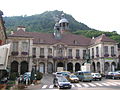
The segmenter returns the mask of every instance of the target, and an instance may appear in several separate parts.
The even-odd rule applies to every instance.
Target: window
[[[78,49],[76,49],[76,57],[79,57],[80,55],[80,50]]]
[[[63,50],[64,49],[60,48],[58,50],[58,56],[63,56]]]
[[[40,56],[44,56],[44,48],[40,48]]]
[[[104,46],[104,53],[107,54],[108,54],[108,46]]]
[[[86,54],[86,50],[83,50],[83,59],[85,59]]]
[[[35,55],[36,55],[36,48],[32,48],[32,54]]]
[[[112,45],[111,50],[111,54],[113,57],[114,53],[114,47]]]
[[[100,48],[96,47],[96,56],[99,56],[99,49]]]
[[[28,42],[22,42],[22,50],[23,52],[27,52],[28,50]]]
[[[48,55],[52,55],[52,49],[50,48],[48,48]]]
[[[71,56],[72,56],[72,49],[68,49],[68,55]]]
[[[13,42],[13,48],[12,46],[13,50],[14,51],[18,51],[18,42]]]
[[[92,58],[94,58],[94,48],[92,48]]]

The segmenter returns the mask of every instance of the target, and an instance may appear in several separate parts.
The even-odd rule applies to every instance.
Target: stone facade
[[[91,72],[95,72],[106,73],[110,71],[115,71],[118,65],[118,49],[117,42],[107,37],[103,34],[98,37],[91,39],[92,38],[87,38],[83,36],[79,35],[75,35],[68,32],[68,21],[64,18],[62,18],[56,25],[54,28],[55,28],[54,34],[49,34],[33,32],[27,32],[25,31],[25,27],[19,26],[16,32],[12,33],[9,36],[7,40],[7,42],[11,42],[12,43],[11,54],[10,54],[8,66],[11,70],[11,72],[18,72],[21,74],[22,74],[27,71],[31,71],[32,67],[34,67],[36,71],[38,71],[44,73],[52,73],[61,70],[66,70],[72,72],[78,71],[81,70],[81,66],[86,62],[89,62],[91,65]],[[86,56],[88,53],[88,59]]]

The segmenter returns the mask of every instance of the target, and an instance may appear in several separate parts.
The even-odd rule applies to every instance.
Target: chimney
[[[25,31],[26,28],[23,26],[18,26],[17,28],[17,32],[18,30],[22,30]]]

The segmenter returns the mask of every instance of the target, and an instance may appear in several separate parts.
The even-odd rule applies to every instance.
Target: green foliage
[[[41,80],[43,76],[43,73],[39,72],[36,73],[36,78],[37,80]]]
[[[120,43],[120,35],[118,34],[116,34],[118,33],[114,31],[112,32],[107,32],[95,30],[78,30],[72,33],[80,35],[82,35],[90,38],[100,36],[102,34],[104,34],[114,40]]]
[[[17,27],[18,26],[25,26],[27,31],[36,32],[46,32],[53,31],[53,30],[55,23],[55,16],[58,15],[59,15],[60,18],[62,16],[60,15],[64,12],[63,11],[59,11],[55,10],[56,11],[47,11],[41,14],[34,15],[30,16],[18,16],[8,17],[4,17],[5,23],[5,25],[7,29],[7,33],[10,33],[8,32],[12,30],[15,31]],[[71,32],[81,29],[79,30],[88,30],[92,28],[90,28],[86,25],[80,22],[77,22],[71,15],[65,14],[65,16],[68,20],[70,23],[69,27]]]
[[[18,72],[11,72],[9,78],[11,80],[17,80],[15,79],[19,76]]]

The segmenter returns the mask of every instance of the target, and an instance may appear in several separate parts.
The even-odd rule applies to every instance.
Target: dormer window
[[[77,42],[75,39],[73,42],[76,46]]]

